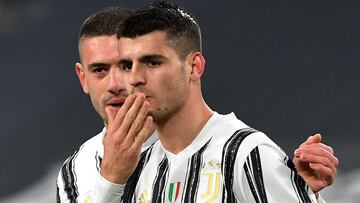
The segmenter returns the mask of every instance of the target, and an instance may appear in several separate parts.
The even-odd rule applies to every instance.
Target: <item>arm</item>
[[[337,168],[339,163],[338,159],[334,156],[334,152],[332,148],[322,143],[321,142],[321,137],[320,133],[310,137],[302,144],[295,151],[295,155],[293,161],[298,172],[314,192],[317,193],[322,189],[330,185],[334,182],[335,177],[337,173]]]
[[[320,201],[316,200],[315,194],[308,188],[304,180],[298,175],[292,162],[281,149],[266,137],[256,136],[255,135],[249,137],[248,143],[254,143],[254,140],[260,137],[261,143],[256,144],[247,155],[240,155],[243,151],[238,152],[235,170],[233,170],[239,172],[234,174],[234,192],[236,197],[239,202],[270,202],[276,203],[279,202],[292,202],[296,203],[309,202],[315,203]]]
[[[108,203],[113,202],[119,203],[125,186],[124,184],[129,176],[132,174],[132,167],[137,166],[137,152],[140,156],[143,142],[151,135],[150,130],[151,122],[146,124],[146,108],[141,108],[143,103],[140,101],[129,100],[126,100],[124,105],[117,114],[114,112],[108,112],[109,116],[109,121],[106,134],[102,141],[104,145],[104,156],[101,163],[100,173],[96,168],[95,152],[90,154],[84,152],[81,156],[81,161],[76,155],[76,164],[73,160],[71,166],[65,167],[66,172],[68,168],[78,176],[75,179],[77,197],[72,197],[71,192],[64,182],[63,177],[63,171],[64,165],[69,164],[70,157],[65,163],[59,173],[57,182],[59,202],[64,203],[71,202],[71,199],[75,200],[80,203],[87,203],[94,202],[99,203],[104,202]],[[133,129],[135,124],[140,126],[139,130]],[[118,178],[124,180],[125,182],[117,182]],[[149,142],[153,142],[157,139],[153,137]],[[132,141],[127,139],[136,136]],[[81,185],[78,184],[81,178]],[[69,199],[69,193],[71,197]]]
[[[114,202],[118,203],[120,202],[124,187],[124,185],[120,185],[114,184],[104,179],[98,172],[97,176],[89,177],[89,179],[93,179],[85,186],[86,188],[83,187],[81,191],[77,191],[74,193],[70,193],[65,191],[67,187],[66,187],[62,177],[61,170],[57,179],[57,188],[56,203],[70,203],[75,201],[81,203],[87,203]],[[77,195],[74,194],[77,193]]]
[[[56,202],[59,203],[70,203],[70,201],[67,196],[66,192],[64,190],[64,183],[61,176],[61,171],[60,171],[57,178],[56,185]]]

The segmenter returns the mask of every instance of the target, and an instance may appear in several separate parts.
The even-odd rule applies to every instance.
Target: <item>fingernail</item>
[[[294,153],[296,157],[297,156],[300,156],[301,152],[301,150],[297,149],[296,149]]]

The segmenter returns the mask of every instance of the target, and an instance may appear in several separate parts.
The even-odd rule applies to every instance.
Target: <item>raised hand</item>
[[[109,108],[106,111],[108,115],[108,123],[104,140],[104,156],[102,161],[100,173],[104,178],[113,183],[120,184],[124,184],[128,179],[135,169],[140,158],[141,150],[142,145],[150,135],[152,130],[152,117],[148,115],[149,102],[145,100],[145,97],[142,93],[137,95],[129,95],[124,104],[117,113]]]
[[[311,189],[316,193],[327,186],[331,185],[334,181],[337,173],[337,168],[339,163],[338,159],[334,156],[334,152],[331,147],[321,143],[321,137],[320,133],[315,135],[311,136],[302,144],[295,151],[295,155],[293,161],[297,170],[298,174],[301,175]]]

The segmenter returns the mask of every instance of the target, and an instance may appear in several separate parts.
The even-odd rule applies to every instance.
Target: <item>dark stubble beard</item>
[[[186,76],[185,67],[181,66],[181,73],[180,71],[181,76],[178,80],[174,82],[171,78],[166,78],[165,83],[167,88],[166,90],[170,92],[176,92],[171,95],[166,95],[165,101],[166,100],[168,104],[171,103],[173,104],[170,110],[168,106],[160,106],[159,108],[155,109],[155,112],[151,112],[149,113],[153,118],[154,122],[158,127],[162,127],[163,126],[173,117],[181,111],[184,107],[188,96],[188,92],[185,90],[185,86],[187,78]]]

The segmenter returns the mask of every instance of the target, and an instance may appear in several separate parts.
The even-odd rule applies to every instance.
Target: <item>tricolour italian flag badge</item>
[[[172,203],[176,201],[179,195],[180,187],[180,182],[172,182],[174,183],[170,183],[168,197],[170,202]]]

